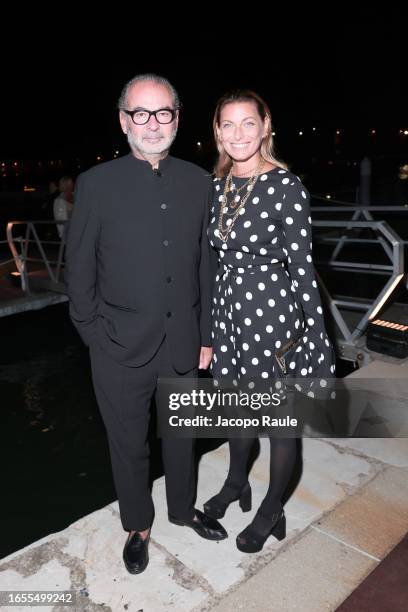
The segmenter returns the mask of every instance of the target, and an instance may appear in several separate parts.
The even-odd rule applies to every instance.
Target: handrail
[[[66,225],[69,221],[53,221],[39,220],[37,221],[11,221],[7,223],[6,231],[8,244],[21,279],[21,289],[30,294],[29,279],[27,268],[27,262],[41,262],[44,264],[50,279],[53,283],[59,283],[61,271],[64,264],[63,260],[66,243],[65,239],[66,231],[65,227],[61,240],[48,240],[40,239],[36,227],[38,225],[52,224],[55,225]],[[57,260],[52,260],[48,258],[44,248],[48,244],[59,245]],[[28,257],[28,251],[30,244],[35,244],[40,252],[40,258]],[[25,236],[13,237],[13,227],[26,225],[25,232]],[[18,253],[15,243],[19,242],[21,247],[21,253]],[[53,263],[57,265],[55,271],[52,268]]]

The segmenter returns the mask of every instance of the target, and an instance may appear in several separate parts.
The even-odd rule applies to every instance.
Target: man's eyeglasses
[[[154,115],[158,123],[163,124],[167,124],[171,123],[174,119],[179,108],[174,109],[164,108],[153,111],[141,108],[133,110],[122,109],[122,111],[131,117],[133,122],[137,125],[141,125],[145,124],[149,121],[151,116]]]

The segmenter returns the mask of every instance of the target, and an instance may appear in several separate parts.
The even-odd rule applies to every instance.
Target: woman
[[[213,356],[212,371],[215,379],[229,378],[235,384],[254,386],[253,380],[268,381],[282,376],[276,356],[292,339],[300,343],[302,348],[296,344],[287,366],[292,375],[304,377],[316,376],[314,364],[328,376],[335,374],[331,347],[325,332],[322,307],[312,264],[309,195],[297,176],[288,171],[285,164],[276,159],[273,150],[271,115],[266,103],[252,91],[239,91],[222,97],[217,105],[213,122],[214,134],[219,154],[215,167],[215,198],[209,230],[210,243],[218,251],[219,267],[214,294],[213,325]],[[296,454],[296,439],[270,437],[270,481],[267,493],[251,524],[237,538],[237,547],[244,552],[260,551],[271,533],[280,540],[286,536],[285,517],[281,500],[294,466]],[[251,490],[248,482],[247,467],[253,439],[230,438],[230,467],[226,481],[219,494],[210,499],[204,506],[206,512],[215,518],[221,518],[232,501],[239,500],[241,508],[246,511],[251,509]]]

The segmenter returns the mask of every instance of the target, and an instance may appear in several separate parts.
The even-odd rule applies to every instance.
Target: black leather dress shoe
[[[197,520],[192,519],[188,521],[181,520],[169,515],[168,517],[170,522],[176,525],[190,527],[195,530],[198,535],[206,539],[217,541],[222,540],[228,537],[227,532],[217,520],[210,517],[197,509],[194,509],[195,516]]]
[[[137,531],[126,542],[123,552],[123,558],[125,566],[129,573],[136,574],[143,572],[146,568],[149,562],[148,549],[150,536],[150,532],[144,541],[141,536]]]

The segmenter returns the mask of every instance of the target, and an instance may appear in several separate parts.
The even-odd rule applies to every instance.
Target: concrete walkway
[[[190,529],[168,524],[163,477],[155,481],[153,491],[156,513],[150,546],[150,562],[146,572],[137,576],[128,575],[122,561],[122,551],[126,535],[120,524],[117,502],[81,519],[63,531],[46,537],[0,561],[0,590],[74,591],[77,595],[75,608],[55,606],[53,610],[156,612],[235,612],[239,610],[265,612],[312,612],[333,611],[380,562],[408,531],[408,438],[350,439],[301,439],[300,464],[293,492],[285,506],[288,536],[281,542],[269,537],[263,551],[252,556],[237,551],[234,538],[251,520],[267,489],[269,468],[268,440],[261,440],[261,452],[251,472],[250,479],[253,491],[253,510],[245,515],[233,503],[222,522],[231,536],[218,544],[201,539]],[[200,464],[197,508],[217,491],[226,477],[228,464],[228,445],[224,445],[203,456]],[[387,359],[386,364],[377,361],[353,374],[363,378],[408,377],[408,359],[405,363]],[[51,607],[34,608],[49,611]],[[16,611],[27,607],[11,607]]]
[[[163,477],[154,483],[156,514],[150,547],[150,564],[143,574],[133,577],[126,572],[121,558],[125,535],[120,525],[117,502],[81,519],[62,532],[51,535],[0,561],[0,590],[74,590],[78,596],[74,610],[166,612],[170,611],[223,612],[240,610],[317,612],[335,609],[408,531],[408,439],[303,439],[303,469],[297,488],[286,505],[288,537],[280,543],[270,537],[262,552],[251,556],[240,553],[235,546],[235,536],[251,519],[266,490],[268,469],[268,440],[261,440],[261,452],[251,474],[254,500],[254,510],[244,515],[235,504],[230,507],[223,522],[231,536],[218,544],[202,540],[192,530],[167,523]],[[200,465],[198,507],[219,488],[227,472],[228,446],[224,445],[203,457]],[[51,610],[41,606],[35,610]]]

